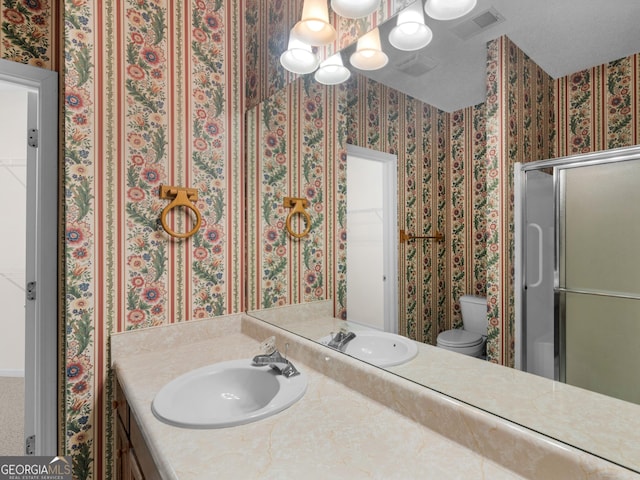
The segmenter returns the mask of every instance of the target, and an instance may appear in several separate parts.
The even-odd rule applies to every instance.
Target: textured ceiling
[[[580,70],[640,52],[640,0],[479,0],[476,8],[464,18],[446,22],[425,18],[434,34],[433,42],[418,52],[404,52],[396,49],[387,42],[388,31],[396,24],[393,18],[381,27],[382,46],[390,59],[386,67],[377,71],[360,73],[448,112],[483,102],[485,98],[486,42],[505,34],[553,78],[562,77]],[[458,32],[471,20],[490,9],[495,11],[504,19],[464,40]],[[428,68],[429,72],[416,76],[415,71]],[[346,60],[355,45],[347,49]]]

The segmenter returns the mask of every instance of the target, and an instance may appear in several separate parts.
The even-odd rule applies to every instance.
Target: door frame
[[[384,330],[391,333],[397,333],[398,329],[398,242],[399,238],[398,223],[397,155],[365,148],[350,144],[346,144],[347,160],[350,155],[381,163],[383,170],[383,233],[384,257],[383,261],[385,274],[384,289],[384,298],[390,301],[385,301],[384,310]],[[347,305],[347,317],[348,315],[348,303]]]
[[[58,280],[57,276],[58,254],[58,73],[53,71],[0,59],[0,80],[27,88],[37,96],[36,107],[37,113],[35,123],[27,126],[38,130],[38,144],[35,155],[36,160],[32,175],[36,188],[27,191],[28,214],[33,239],[26,241],[31,251],[27,251],[27,257],[31,256],[26,274],[26,282],[36,282],[36,295],[34,300],[25,300],[33,318],[27,319],[25,335],[25,439],[35,434],[32,455],[58,455],[58,405],[57,401],[58,379],[58,317],[57,300]]]

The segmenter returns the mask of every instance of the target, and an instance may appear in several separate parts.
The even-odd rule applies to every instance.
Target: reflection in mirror
[[[346,215],[348,248],[346,254],[346,302],[349,306],[349,319],[382,331],[398,333],[397,311],[398,301],[398,261],[397,156],[347,144],[346,159],[346,188],[348,192],[346,203]]]
[[[321,316],[327,325],[307,313],[295,315],[304,325],[282,321],[279,314],[263,318],[316,340],[339,328],[337,318],[348,318],[346,296],[346,147],[347,143],[398,155],[398,227],[414,235],[444,232],[445,243],[410,243],[398,249],[399,281],[398,332],[420,343],[421,352],[414,361],[390,370],[471,404],[639,471],[638,455],[616,447],[618,438],[637,438],[638,407],[513,370],[507,381],[496,364],[511,366],[515,363],[513,256],[513,164],[632,145],[640,122],[632,106],[637,86],[640,6],[628,0],[612,10],[605,1],[568,9],[552,2],[542,10],[537,2],[481,1],[468,17],[450,23],[427,20],[435,39],[410,61],[396,58],[400,51],[388,50],[389,66],[372,74],[354,70],[347,84],[329,87],[317,84],[308,76],[297,80],[248,112],[248,295],[250,311],[292,304],[329,303],[331,314]],[[487,296],[487,363],[434,348],[438,332],[461,326],[459,298],[465,294]],[[531,403],[540,388],[582,406],[594,401],[591,430],[598,433],[598,440],[571,430],[569,418],[551,416],[554,406]],[[313,228],[309,239],[299,243],[286,237],[281,225],[285,217],[281,196],[305,196],[311,204]],[[474,34],[466,20],[489,12],[495,23]],[[603,429],[597,421],[610,422],[610,411],[624,412],[624,421]],[[473,385],[482,377],[483,391],[461,389],[454,384],[463,378]],[[490,385],[518,383],[513,393],[497,393]],[[419,376],[409,368],[425,357]],[[619,32],[614,43],[607,42],[606,31]],[[495,403],[495,395],[506,396],[506,402]],[[568,56],[560,55],[557,46],[563,45]],[[457,375],[441,375],[454,369]]]
[[[285,63],[297,71],[291,60],[295,63],[295,55],[301,53],[307,58],[311,45],[299,46],[290,35],[292,29],[301,19],[304,2],[299,0],[271,0],[267,2],[256,2],[255,8],[245,11],[247,27],[245,34],[246,44],[249,48],[247,55],[245,94],[247,101],[247,108],[251,108],[295,80],[297,76],[284,68],[280,61],[283,54],[291,47],[291,55],[285,55]],[[302,69],[313,71],[319,62],[327,59],[335,53],[357,41],[359,36],[382,23],[415,0],[377,0],[378,7],[375,12],[365,17],[353,19],[340,16],[329,8],[329,21],[336,33],[336,39],[329,44],[321,47],[315,46],[312,62]]]
[[[562,380],[567,383],[640,404],[640,383],[628,378],[624,366],[640,364],[637,335],[640,312],[640,267],[635,249],[640,240],[637,226],[640,221],[639,198],[637,185],[640,180],[640,149],[626,148],[590,155],[588,164],[580,157],[570,157],[550,162],[535,162],[516,167],[516,180],[520,183],[517,198],[516,238],[520,238],[516,248],[516,271],[518,300],[523,305],[519,310],[522,345],[517,345],[522,352],[521,367],[531,372]],[[559,332],[554,341],[554,328]]]

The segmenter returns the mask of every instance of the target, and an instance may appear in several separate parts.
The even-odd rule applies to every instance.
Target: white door
[[[381,330],[397,333],[397,238],[398,233],[397,210],[397,156],[348,145],[347,170],[347,320]]]
[[[28,89],[0,81],[0,103],[2,110],[0,117],[0,205],[5,206],[0,224],[0,303],[2,310],[0,321],[0,395],[2,402],[0,413],[4,440],[0,455],[22,455],[24,451],[24,404],[25,376],[25,301],[26,223],[27,145],[26,141]]]
[[[516,217],[516,232],[523,237],[518,239],[524,245],[516,247],[516,284],[522,287],[515,293],[522,293],[523,305],[517,309],[516,332],[516,367],[532,373],[552,379],[556,378],[554,323],[554,253],[555,217],[554,184],[552,175],[542,171],[532,170],[517,174],[518,179],[525,180],[519,186],[516,196],[516,211],[521,211],[522,219]]]
[[[640,146],[630,147],[527,164],[516,167],[517,206],[516,211],[516,367],[550,377],[552,350],[554,355],[554,378],[563,382],[631,402],[640,404],[640,386],[634,368],[640,361],[640,260],[638,253],[640,241]],[[553,350],[548,339],[553,327]],[[536,169],[548,171],[553,169],[553,177]]]
[[[26,196],[5,206],[11,212],[13,203],[26,202],[26,208],[22,209],[25,228],[15,234],[24,237],[24,294],[18,298],[24,303],[24,357],[25,401],[24,425],[25,445],[24,453],[34,455],[57,455],[57,351],[58,324],[57,305],[57,225],[58,221],[57,208],[58,169],[57,156],[58,111],[57,102],[57,73],[0,59],[0,81],[27,93],[26,113],[26,125],[19,139],[26,144]],[[4,111],[0,111],[0,115],[9,115]]]
[[[564,379],[567,383],[635,403],[640,405],[640,384],[637,367],[640,363],[640,256],[637,249],[640,243],[640,152],[634,157],[620,162],[613,155],[609,162],[561,169],[559,194],[560,212],[558,223],[560,243],[558,264],[560,301],[559,322],[565,340],[561,344]]]

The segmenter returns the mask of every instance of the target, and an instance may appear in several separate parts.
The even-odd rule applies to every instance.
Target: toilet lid
[[[438,336],[438,343],[448,346],[459,347],[469,347],[481,344],[483,341],[482,335],[471,332],[461,329],[453,329],[442,332]]]

